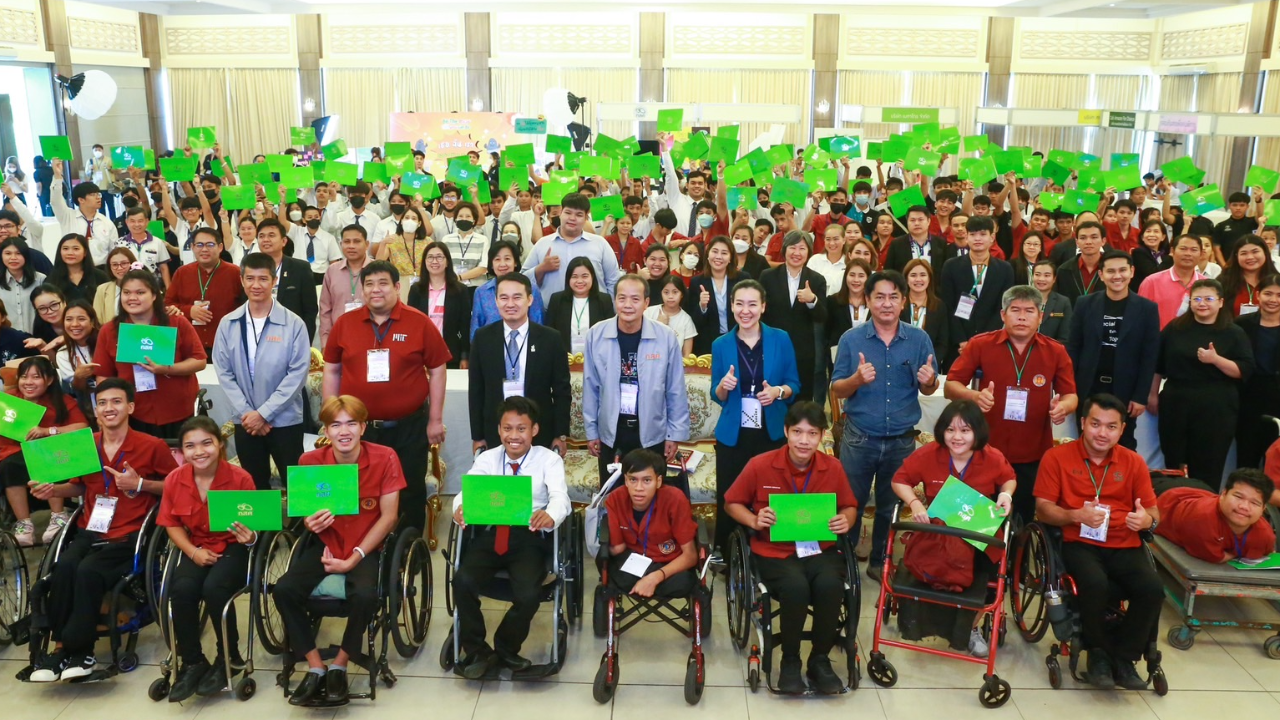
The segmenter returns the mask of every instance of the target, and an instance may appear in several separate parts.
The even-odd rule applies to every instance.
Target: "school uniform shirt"
[[[331,237],[340,237],[342,229],[354,224],[360,225],[366,232],[367,237],[372,238],[379,224],[382,220],[370,206],[366,205],[362,213],[358,214],[349,208],[335,214],[334,224],[337,230],[329,229]],[[327,229],[322,222],[322,229]],[[323,269],[317,271],[323,272]]]
[[[182,421],[194,416],[194,405],[199,388],[199,383],[195,374],[185,376],[155,375],[155,390],[136,393],[134,417],[146,423],[161,425]],[[93,362],[97,364],[96,375],[100,377],[119,377],[137,386],[133,364],[117,364],[116,357],[118,350],[119,322],[108,322],[100,329]],[[166,318],[169,326],[177,328],[175,362],[193,358],[208,360],[202,341],[188,320],[180,315]],[[151,325],[160,325],[155,318]]]
[[[676,335],[682,349],[685,341],[693,339],[698,335],[698,331],[689,314],[682,309],[676,315],[667,317],[665,321],[662,319],[663,307],[652,305],[643,312],[645,317],[658,323],[667,325]]]
[[[390,313],[389,320],[380,329],[375,327],[371,314],[367,309],[342,315],[335,323],[324,350],[324,362],[342,365],[340,393],[358,396],[365,402],[372,420],[397,420],[422,409],[429,393],[428,369],[446,365],[452,358],[443,338],[433,322],[423,313],[398,301]],[[388,382],[369,382],[368,365],[369,352],[376,349],[390,350],[390,374]],[[386,332],[379,340],[378,334]]]
[[[55,414],[52,402],[47,393],[36,400],[29,400],[44,407],[46,410],[37,427],[46,428],[76,424],[88,424],[73,397],[64,395],[63,399],[67,414],[66,419],[60,423],[56,422]],[[20,443],[7,437],[0,436],[0,460],[3,460],[17,453],[20,449]],[[16,388],[5,392],[7,396],[22,398],[21,394]]]
[[[397,454],[389,447],[361,441],[359,456],[357,460],[359,487],[359,514],[335,516],[333,523],[317,535],[335,558],[347,560],[369,531],[381,518],[380,501],[382,496],[399,492],[407,486]],[[304,453],[299,460],[299,466],[338,465],[333,446],[326,446]],[[367,554],[373,552],[378,548],[363,548]]]
[[[455,273],[459,275],[479,267],[485,267],[488,260],[488,253],[490,242],[489,237],[481,232],[480,227],[476,229],[465,237],[456,231],[445,236],[440,240],[447,248],[451,257]],[[481,285],[488,279],[486,274],[466,281],[460,281],[465,285],[475,287]]]
[[[519,475],[531,477],[532,511],[545,510],[557,527],[572,511],[565,476],[563,460],[557,452],[545,447],[533,445],[523,457],[512,458],[507,455],[505,446],[488,449],[477,456],[468,475],[515,475],[509,463],[519,463]],[[454,498],[453,510],[464,507],[461,490]]]
[[[618,262],[609,243],[601,236],[586,232],[571,241],[564,238],[557,232],[548,239],[537,243],[524,262],[520,271],[528,277],[548,304],[552,295],[566,288],[567,270],[571,261],[578,257],[587,257],[592,264],[597,278],[606,293],[612,295],[617,281],[620,276]],[[536,268],[548,254],[557,254],[560,258],[561,264],[558,270],[546,272],[540,283],[537,277]]]
[[[961,472],[953,473],[951,453],[940,439],[918,449],[905,459],[892,479],[893,483],[913,487],[923,483],[926,502],[932,502],[948,478],[953,475],[967,485],[988,498],[995,498],[1001,485],[1015,478],[1015,472],[1003,453],[989,445],[973,453],[968,463]]]
[[[1016,353],[1006,331],[1002,329],[972,337],[952,366],[946,380],[968,385],[978,370],[982,371],[982,388],[994,382],[994,405],[986,415],[990,428],[990,445],[1002,451],[1012,464],[1033,463],[1053,446],[1052,422],[1048,419],[1051,394],[1072,394],[1076,392],[1073,367],[1066,349],[1059,343],[1037,333],[1028,345],[1026,353],[1014,359]],[[1026,421],[1005,420],[1005,407],[1010,388],[1018,387],[1027,391]],[[1022,369],[1020,382],[1015,363]]]
[[[630,552],[640,554],[658,563],[669,563],[680,556],[682,547],[696,538],[697,526],[693,518],[690,502],[681,490],[671,486],[662,486],[658,490],[649,507],[637,521],[628,488],[620,487],[611,492],[605,502],[609,525],[610,544],[625,544]]]
[[[165,480],[165,491],[162,496],[156,522],[160,527],[180,527],[186,530],[190,540],[196,546],[221,555],[229,545],[236,543],[234,535],[227,530],[211,530],[207,497],[202,499],[194,478],[194,466],[185,463],[170,473]],[[257,489],[251,475],[241,468],[223,460],[218,463],[209,491],[251,491]]]
[[[160,267],[170,260],[170,255],[164,241],[152,235],[148,232],[145,239],[141,242],[136,241],[132,236],[128,235],[113,240],[113,247],[121,247],[130,249],[134,254],[136,258],[146,269],[154,274],[158,280],[162,278]],[[95,256],[95,264],[101,265],[105,263],[105,258],[110,248],[103,252],[103,259],[100,263]]]
[[[196,302],[205,301],[209,303],[207,309],[214,315],[210,322],[203,324],[191,323],[205,350],[212,349],[218,327],[223,317],[243,303],[243,287],[238,266],[220,261],[218,265],[211,273],[202,269],[198,263],[183,265],[174,273],[165,298],[166,304],[178,308],[186,318],[191,319],[191,310]]]
[[[1076,440],[1053,448],[1043,455],[1035,483],[1034,496],[1069,510],[1082,508],[1085,502],[1095,502],[1111,507],[1105,543],[1080,537],[1080,523],[1069,523],[1061,528],[1066,542],[1080,542],[1108,548],[1133,548],[1142,544],[1139,535],[1126,526],[1126,516],[1136,508],[1135,501],[1140,499],[1145,508],[1158,507],[1146,462],[1135,452],[1118,445],[1112,448],[1100,466],[1089,461],[1083,441]]]
[[[99,495],[113,497],[118,500],[109,530],[101,536],[108,541],[126,537],[141,528],[147,514],[159,501],[158,497],[146,491],[140,491],[133,497],[120,490],[114,477],[105,470],[70,479],[71,484],[84,486],[83,506],[86,510],[79,515],[78,524],[81,529],[86,529]],[[123,473],[126,461],[143,480],[163,480],[178,467],[166,442],[150,435],[129,429],[114,458],[106,458],[104,451],[101,431],[93,434],[103,468],[109,466]]]
[[[179,216],[177,224],[173,229],[177,242],[175,243],[179,249],[180,262],[184,265],[194,263],[195,259],[192,236],[195,231],[209,226],[202,220],[198,220],[194,226],[190,224],[183,218]],[[220,231],[217,236],[221,237]]]
[[[1256,559],[1267,557],[1275,548],[1276,537],[1274,530],[1264,518],[1239,537],[1234,533],[1219,508],[1219,495],[1211,491],[1187,487],[1166,490],[1158,499],[1160,521],[1155,532],[1175,543],[1194,557],[1211,563],[1222,563],[1227,553],[1236,558]]]
[[[806,266],[810,269],[822,275],[826,283],[828,296],[836,294],[844,284],[843,279],[847,261],[843,254],[838,263],[832,263],[825,253],[815,254],[807,261]]]
[[[815,453],[809,467],[802,472],[793,466],[788,455],[788,447],[784,447],[756,456],[749,462],[725,495],[725,503],[741,504],[756,512],[769,505],[769,496],[776,493],[780,494],[801,492],[816,493],[835,493],[837,512],[857,506],[850,484],[838,459],[820,452]],[[751,551],[767,558],[784,559],[796,556],[796,544],[792,542],[773,542],[769,540],[769,529],[754,534],[751,539]],[[834,545],[832,541],[823,541],[819,545],[824,551]]]
[[[62,236],[69,234],[79,234],[87,238],[94,265],[104,265],[109,251],[115,245],[119,234],[106,213],[102,211],[96,212],[92,218],[87,218],[79,209],[68,206],[64,189],[64,180],[56,178],[49,185],[49,203],[60,226]]]
[[[348,305],[364,303],[362,285],[359,279],[359,271],[351,270],[348,261],[344,258],[330,265],[325,272],[319,299],[318,327],[320,338],[319,345],[322,349],[326,345],[330,333],[336,320],[347,312]]]
[[[324,274],[330,265],[343,259],[338,240],[331,234],[321,228],[315,231],[314,236],[306,227],[296,224],[292,224],[287,237],[293,242],[292,257],[309,262],[313,273]]]
[[[1129,253],[1140,245],[1140,233],[1139,229],[1131,225],[1122,228],[1118,223],[1103,223],[1106,230],[1106,241],[1109,246],[1122,252]]]

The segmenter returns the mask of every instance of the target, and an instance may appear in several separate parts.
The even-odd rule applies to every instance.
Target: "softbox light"
[[[114,79],[106,73],[98,70],[90,70],[70,77],[57,76],[57,82],[65,90],[72,111],[79,117],[92,120],[100,118],[111,108],[117,97],[118,90]]]

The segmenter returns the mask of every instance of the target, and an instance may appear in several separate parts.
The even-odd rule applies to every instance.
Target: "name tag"
[[[1028,392],[1026,389],[1017,387],[1007,387],[1003,419],[1010,421],[1025,422],[1028,402]]]
[[[638,403],[638,384],[624,383],[621,386],[620,414],[634,416],[638,415],[637,409]]]
[[[965,295],[960,297],[957,307],[954,314],[958,318],[966,320],[970,319],[971,315],[976,304],[976,300],[971,296]]]
[[[106,496],[98,496],[86,528],[89,532],[104,533],[109,531],[116,507],[117,498]]]
[[[1190,300],[1189,295],[1184,295],[1179,308],[1177,312],[1177,316],[1181,316],[1186,313],[1189,308],[1189,304]]]
[[[154,374],[144,366],[135,364],[133,367],[135,392],[146,392],[156,390],[156,379]]]
[[[763,425],[763,409],[759,400],[754,397],[743,397],[741,400],[741,417],[740,426],[744,428],[760,429]]]
[[[504,399],[516,396],[524,397],[524,382],[521,380],[507,380],[503,382],[503,395]]]
[[[359,309],[363,307],[363,303],[356,301],[352,301],[354,302],[349,302],[344,305],[344,313]]]
[[[1104,511],[1105,515],[1103,522],[1098,528],[1094,528],[1082,523],[1080,530],[1080,538],[1105,543],[1108,535],[1111,510],[1109,505],[1096,504],[1095,507]]]
[[[1250,314],[1259,312],[1259,306],[1255,304],[1242,304],[1239,312],[1239,316],[1244,316]]]
[[[820,544],[816,541],[806,541],[804,542],[796,542],[796,553],[799,558],[805,558],[811,556],[821,554]]]
[[[205,310],[209,309],[210,301],[193,301],[193,309],[198,308]],[[191,321],[193,325],[205,325],[205,321],[197,320],[193,317]]]
[[[640,553],[632,552],[624,562],[621,570],[625,573],[638,577],[644,577],[652,563],[651,559]]]
[[[389,382],[390,378],[390,354],[389,349],[371,349],[367,351],[367,382]]]
[[[585,353],[585,336],[573,336],[571,339],[571,352],[574,354]]]

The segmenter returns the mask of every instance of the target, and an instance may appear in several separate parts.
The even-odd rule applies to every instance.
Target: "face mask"
[[[699,261],[698,255],[686,255],[682,257],[682,264],[686,269],[693,270],[697,268]]]
[[[704,229],[709,228],[713,225],[715,218],[713,215],[698,215],[697,221],[699,226]]]
[[[866,194],[859,194],[855,196],[855,201],[858,206],[863,207],[867,206],[870,201],[870,196]]]
[[[550,219],[551,226],[555,228],[559,228],[560,224],[560,220],[559,216],[555,216]]]
[[[301,221],[303,215],[301,211],[297,210],[292,210],[294,211],[290,211],[289,216],[290,220],[295,223]]]
[[[395,215],[401,215],[406,211],[407,206],[403,204],[391,204],[390,206],[391,212]]]
[[[94,150],[93,153],[95,158],[101,158],[103,155],[103,151],[99,150]]]
[[[149,193],[153,203],[159,203],[162,197],[162,193],[158,192]]]
[[[216,200],[218,197],[218,191],[214,190],[205,190],[204,195],[207,200],[212,201]]]
[[[830,207],[831,214],[836,215],[842,215],[848,210],[848,206],[843,204],[831,204]]]
[[[501,240],[518,243],[519,239],[517,235],[512,233],[502,234]]]
[[[749,249],[749,243],[746,241],[735,239],[732,242],[735,252],[739,254],[746,253]]]
[[[409,219],[405,219],[401,224],[403,232],[411,234],[415,232],[418,228],[418,224],[415,220]]]
[[[361,196],[352,196],[349,200],[351,207],[355,209],[360,209],[364,207],[366,203],[366,199]]]
[[[127,208],[132,208],[138,206],[139,201],[135,196],[127,195],[122,197],[122,201],[123,205]]]
[[[265,211],[264,203],[258,201],[255,206],[256,211],[260,213]]]
[[[313,232],[319,229],[321,222],[319,219],[311,219],[306,222],[307,228]]]
[[[456,225],[458,229],[464,232],[467,232],[473,229],[475,225],[473,221],[464,219],[460,219],[456,221]]]
[[[10,173],[16,173],[17,171],[17,167],[15,166],[9,166],[6,170]]]

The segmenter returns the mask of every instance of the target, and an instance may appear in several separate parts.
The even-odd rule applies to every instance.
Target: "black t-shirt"
[[[1251,234],[1257,226],[1256,219],[1246,217],[1239,220],[1229,218],[1218,223],[1214,228],[1212,235],[1212,241],[1213,245],[1220,247],[1224,255],[1230,255],[1237,240],[1243,236]]]
[[[1257,365],[1257,373],[1265,375],[1275,375],[1277,371],[1276,363],[1278,353],[1280,353],[1280,327],[1271,327],[1259,326],[1256,338],[1255,351],[1255,358]]]
[[[1124,314],[1128,301],[1128,295],[1124,299],[1117,301],[1107,298],[1104,303],[1104,312],[1102,318],[1102,336],[1098,368],[1098,377],[1112,377],[1115,369],[1115,354],[1120,334]]]
[[[619,332],[618,337],[620,352],[620,384],[638,384],[638,350],[641,336],[640,332],[632,333]]]

